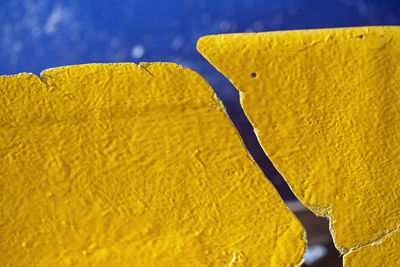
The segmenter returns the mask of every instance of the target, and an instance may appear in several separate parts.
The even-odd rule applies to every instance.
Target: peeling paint
[[[356,28],[330,29],[206,36],[199,40],[198,49],[210,62],[230,80],[240,92],[243,109],[256,130],[260,142],[268,156],[302,202],[316,213],[329,218],[331,231],[337,248],[343,253],[350,252],[345,264],[355,266],[356,258],[365,257],[367,265],[399,261],[399,254],[395,252],[399,245],[398,239],[392,238],[388,246],[382,245],[377,251],[386,255],[385,260],[376,255],[370,256],[374,248],[371,243],[385,235],[391,229],[395,229],[400,221],[399,193],[400,163],[400,70],[397,65],[400,60],[400,27],[362,27]],[[368,244],[368,248],[356,254],[355,249]]]
[[[41,79],[32,74],[0,76],[0,205],[0,266],[7,266],[221,266],[294,266],[300,262],[305,249],[304,230],[299,222],[281,200],[277,192],[250,158],[225,113],[223,107],[209,86],[197,73],[174,64],[160,63],[142,63],[138,66],[133,64],[95,64],[64,67],[46,70],[41,75]]]
[[[398,255],[399,246],[400,242],[400,235],[399,226],[397,228],[382,236],[379,240],[351,251],[344,256],[344,265],[349,266],[369,266],[373,267],[388,266],[400,266],[400,258]]]

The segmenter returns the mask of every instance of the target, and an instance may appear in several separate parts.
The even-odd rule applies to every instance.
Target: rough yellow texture
[[[259,139],[268,156],[283,175],[301,201],[316,213],[330,218],[331,230],[337,247],[343,253],[381,238],[383,234],[396,228],[400,222],[400,33],[400,27],[362,27],[358,28],[330,29],[207,36],[199,40],[198,49],[213,65],[232,81],[241,93],[241,102],[245,112],[255,128]],[[392,258],[399,261],[398,244],[397,251],[391,246]]]
[[[360,248],[349,253],[344,256],[344,265],[351,267],[366,266],[371,267],[394,266],[400,266],[399,248],[400,240],[400,233],[399,229],[397,229],[386,235],[380,240],[372,243],[366,246]]]
[[[300,262],[305,248],[304,232],[302,226],[286,207],[273,187],[249,157],[233,127],[224,113],[224,109],[206,82],[196,73],[173,64],[143,63],[139,66],[133,64],[87,65],[57,68],[44,71],[40,79],[32,73],[0,77],[0,210],[0,266],[279,266],[292,266]]]

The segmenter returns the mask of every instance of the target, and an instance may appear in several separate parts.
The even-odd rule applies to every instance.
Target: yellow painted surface
[[[196,73],[173,64],[145,63],[140,67],[133,64],[88,65],[65,67],[47,70],[42,73],[42,81],[35,75],[0,76],[0,266],[277,266],[292,266],[300,261],[305,248],[304,231],[301,225],[285,206],[272,186],[249,157],[233,127],[224,113],[224,109],[206,82]]]
[[[400,244],[400,232],[398,228],[396,230],[386,235],[381,239],[357,250],[350,252],[344,256],[344,265],[351,267],[366,266],[371,267],[394,266],[400,266],[399,248]]]
[[[400,221],[400,27],[363,27],[359,28],[331,29],[205,36],[199,40],[198,50],[240,90],[242,106],[256,130],[260,141],[268,156],[283,175],[302,202],[316,213],[330,218],[332,233],[337,247],[344,253],[355,247],[367,244],[398,226]],[[387,249],[399,260],[398,246]]]

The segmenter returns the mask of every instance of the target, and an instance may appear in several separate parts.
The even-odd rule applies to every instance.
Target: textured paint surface
[[[330,218],[331,230],[337,247],[343,253],[375,241],[397,227],[400,222],[400,70],[400,27],[365,27],[361,28],[332,29],[208,36],[199,39],[198,50],[240,90],[242,106],[257,132],[259,140],[267,154],[302,202],[316,213]],[[400,254],[394,253],[400,245],[397,240],[396,246],[387,246],[387,254],[397,260]]]
[[[359,249],[349,253],[344,256],[344,265],[349,266],[355,267],[362,266],[379,267],[384,266],[400,266],[399,248],[400,240],[400,232],[398,228],[396,230],[386,235],[380,240],[372,243]]]
[[[173,64],[144,63],[139,66],[133,64],[87,65],[57,68],[44,71],[40,79],[31,74],[0,77],[0,152],[0,266],[61,266],[65,265],[106,266],[291,266],[300,262],[305,246],[303,227],[286,207],[273,187],[249,157],[233,127],[224,113],[224,109],[206,82],[196,73]]]

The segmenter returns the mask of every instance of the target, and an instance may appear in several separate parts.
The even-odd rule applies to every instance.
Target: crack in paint
[[[350,253],[351,252],[356,251],[364,247],[374,245],[378,245],[382,243],[384,238],[388,235],[400,229],[400,223],[398,226],[394,228],[380,234],[375,239],[363,244],[358,245],[351,248],[346,254]]]

